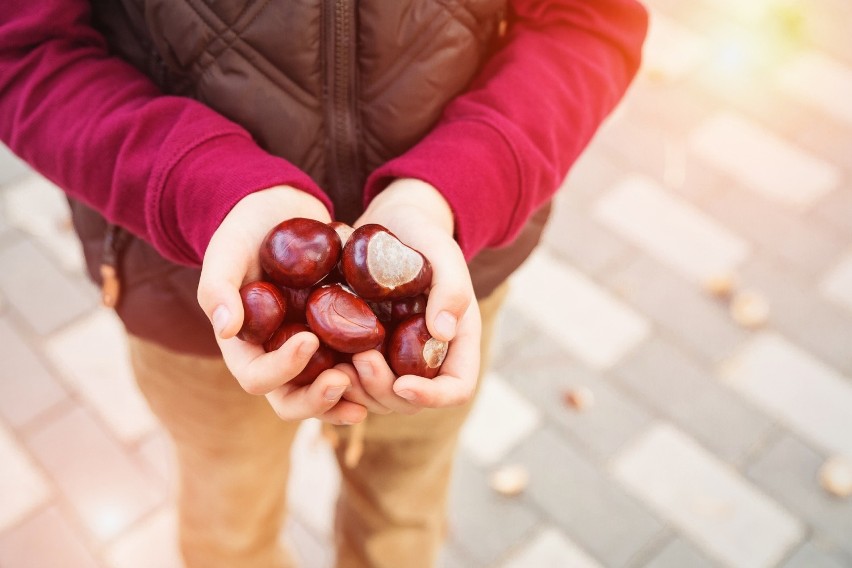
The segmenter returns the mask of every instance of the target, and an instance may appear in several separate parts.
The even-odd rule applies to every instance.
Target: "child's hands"
[[[397,412],[411,414],[425,407],[445,407],[462,405],[471,399],[475,391],[480,361],[481,320],[468,269],[462,253],[453,238],[454,224],[452,211],[446,201],[434,187],[420,180],[404,179],[394,182],[375,198],[354,226],[377,223],[386,227],[404,243],[418,250],[433,264],[433,282],[426,309],[427,328],[435,338],[452,342],[438,377],[431,379],[409,375],[397,378],[377,350],[356,354],[353,358],[357,373],[350,367],[341,366],[341,370],[348,371],[353,384],[345,397],[379,413]]]
[[[262,278],[258,255],[262,241],[270,229],[287,218],[303,217],[330,222],[328,211],[320,201],[306,193],[291,187],[279,186],[254,193],[242,199],[228,214],[212,237],[204,256],[198,291],[198,302],[213,324],[216,338],[227,366],[244,390],[252,394],[264,394],[278,415],[284,420],[299,420],[311,417],[338,424],[361,422],[367,414],[363,406],[340,398],[350,383],[349,375],[337,369],[326,370],[308,387],[289,386],[287,382],[302,370],[319,345],[318,339],[312,333],[300,333],[291,338],[280,349],[266,354],[262,347],[244,342],[235,337],[243,323],[243,309],[238,290],[244,283]]]

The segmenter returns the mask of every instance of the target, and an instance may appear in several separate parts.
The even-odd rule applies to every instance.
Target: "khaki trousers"
[[[277,546],[283,521],[291,445],[300,424],[279,420],[264,397],[250,395],[241,389],[220,359],[189,356],[167,350],[132,336],[129,341],[132,364],[142,393],[175,442],[179,469],[178,509],[181,551],[187,568],[281,568],[293,566],[286,553]],[[363,455],[355,468],[341,466],[342,482],[336,517],[337,564],[338,568],[433,567],[446,531],[445,518],[447,494],[459,431],[470,409],[470,404],[462,407],[422,411],[414,416],[370,415],[366,422]],[[483,323],[482,360],[485,368],[497,313],[506,293],[505,285],[480,302]],[[343,443],[336,452],[340,465],[350,428],[342,427],[336,429]]]

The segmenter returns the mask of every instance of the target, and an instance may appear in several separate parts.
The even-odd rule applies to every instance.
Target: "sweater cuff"
[[[468,261],[484,248],[508,244],[520,228],[514,226],[522,180],[517,155],[508,139],[495,127],[483,121],[473,120],[446,121],[436,127],[428,136],[405,153],[378,168],[368,179],[364,196],[366,205],[395,179],[412,178],[424,181],[434,186],[448,202],[454,214],[456,239]]]
[[[196,266],[200,265],[211,237],[231,209],[244,197],[254,192],[279,185],[287,185],[306,192],[320,200],[332,212],[332,205],[329,199],[308,175],[287,161],[266,153],[247,135],[237,132],[225,132],[189,146],[162,178],[147,211],[152,232],[151,237],[154,245],[168,258],[178,263]]]

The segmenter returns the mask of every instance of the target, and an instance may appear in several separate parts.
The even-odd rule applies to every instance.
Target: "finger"
[[[475,392],[479,372],[480,358],[481,324],[478,306],[474,301],[459,326],[459,332],[454,341],[450,344],[447,356],[441,368],[441,374],[433,379],[428,379],[411,375],[400,376],[392,387],[397,395],[408,399],[413,404],[420,407],[438,408],[463,405],[472,399]]]
[[[377,401],[364,389],[357,371],[353,365],[349,364],[338,364],[335,368],[347,374],[351,382],[350,386],[344,394],[344,399],[351,401],[366,407],[369,412],[385,415],[392,411]]]
[[[371,350],[366,352],[353,355],[352,362],[358,372],[360,383],[368,394],[380,404],[393,412],[410,415],[418,412],[420,409],[395,393],[393,387],[396,376],[388,366],[384,358],[378,351]]]
[[[292,421],[302,420],[313,417],[325,416],[330,419],[338,420],[340,424],[354,423],[363,420],[366,415],[366,410],[363,406],[347,401],[340,401],[350,382],[346,374],[336,369],[330,369],[320,374],[312,384],[300,387],[286,384],[268,393],[266,397],[278,416],[283,420]],[[338,403],[341,407],[331,412]]]
[[[279,349],[266,354],[261,346],[249,344],[235,337],[217,340],[226,365],[246,392],[257,395],[266,394],[284,384],[303,370],[312,356],[319,346],[319,341],[313,333],[301,332],[288,339]]]
[[[238,239],[229,239],[224,237],[224,233],[216,232],[211,240],[205,253],[197,294],[198,303],[210,320],[218,337],[225,339],[235,336],[242,326],[244,314],[239,290],[249,273],[249,260],[257,255],[247,251]]]
[[[451,341],[456,335],[459,322],[466,312],[474,296],[467,265],[461,251],[450,238],[442,238],[434,241],[424,253],[433,263],[433,283],[429,293],[425,316],[428,330],[435,338],[445,341]]]

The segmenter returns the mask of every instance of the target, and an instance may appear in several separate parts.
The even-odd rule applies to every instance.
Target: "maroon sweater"
[[[244,129],[192,99],[162,95],[144,74],[109,53],[107,43],[90,24],[90,9],[87,0],[3,0],[0,4],[0,137],[11,149],[70,194],[151,243],[162,255],[182,264],[199,265],[211,236],[229,210],[246,194],[278,184],[294,185],[332,206],[322,190],[307,175],[288,162],[262,150]],[[549,199],[600,124],[622,96],[637,69],[647,23],[645,10],[634,0],[511,0],[512,18],[506,45],[490,60],[467,93],[452,101],[431,133],[405,153],[372,173],[364,192],[365,205],[393,178],[414,177],[433,184],[449,202],[455,214],[458,241],[468,259],[485,247],[508,244],[535,210]]]

